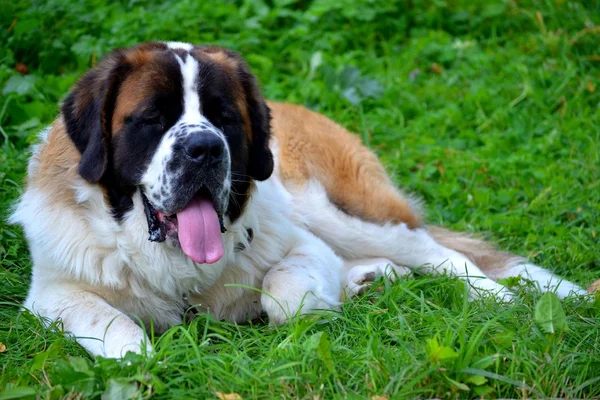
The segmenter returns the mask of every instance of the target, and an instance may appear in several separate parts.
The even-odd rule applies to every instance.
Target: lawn
[[[129,355],[124,361],[89,357],[73,340],[63,337],[60,324],[43,327],[32,315],[17,312],[28,286],[31,264],[21,230],[4,222],[12,203],[21,192],[28,146],[36,141],[36,133],[56,116],[59,104],[71,85],[109,49],[154,39],[220,44],[241,52],[259,79],[267,98],[304,104],[351,128],[380,156],[395,182],[425,199],[429,222],[480,234],[586,287],[600,275],[600,2],[596,0],[434,0],[322,0],[172,1],[136,0],[115,2],[50,0],[40,1],[2,0],[0,10],[0,399],[17,398],[218,398],[384,398],[429,397],[453,398],[600,397],[600,301],[563,300],[566,324],[551,333],[534,316],[539,296],[520,281],[513,305],[501,304],[490,298],[467,302],[463,283],[453,278],[427,276],[395,282],[379,281],[368,294],[345,303],[340,312],[325,312],[276,327],[257,322],[238,326],[203,316],[152,338],[158,351],[151,357]]]

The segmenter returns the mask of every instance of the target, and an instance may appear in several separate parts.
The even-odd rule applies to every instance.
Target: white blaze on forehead
[[[171,49],[181,49],[187,51],[191,51],[193,47],[191,44],[182,42],[172,41],[174,42],[166,42],[166,45]]]
[[[193,123],[208,122],[206,118],[200,113],[200,100],[198,90],[198,78],[199,65],[196,59],[189,54],[186,55],[183,60],[179,55],[175,54],[176,58],[180,66],[182,75],[184,108],[180,121],[186,123]]]

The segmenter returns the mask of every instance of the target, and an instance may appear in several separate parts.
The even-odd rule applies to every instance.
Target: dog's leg
[[[368,258],[383,257],[396,264],[431,273],[446,273],[467,278],[473,289],[473,295],[479,288],[497,292],[501,298],[510,299],[511,294],[494,280],[515,276],[519,276],[532,281],[543,291],[555,291],[560,298],[573,294],[580,295],[585,294],[585,290],[573,283],[563,279],[544,268],[529,263],[524,259],[513,254],[496,250],[491,244],[464,234],[432,226],[411,228],[404,224],[386,223],[382,224],[370,222],[343,212],[331,203],[322,185],[315,181],[311,181],[300,187],[289,186],[289,190],[298,201],[294,203],[298,217],[298,223],[302,224],[332,247],[336,253],[346,260],[357,260]]]
[[[561,277],[546,269],[528,262],[523,258],[507,252],[497,250],[492,244],[465,234],[430,225],[427,230],[438,243],[465,255],[482,269],[487,276],[495,280],[519,276],[535,284],[539,290],[555,292],[559,297],[563,298],[573,294],[578,295],[585,295],[586,291],[577,285]]]
[[[298,312],[305,314],[318,309],[328,309],[337,308],[340,303],[341,289],[343,274],[343,262],[324,242],[305,230],[294,228],[299,230],[296,243],[285,258],[272,268],[266,275],[263,281],[263,293],[261,297],[262,305],[272,323],[282,323],[293,316]]]
[[[482,292],[490,292],[505,300],[509,300],[512,296],[508,290],[488,277],[480,268],[464,255],[437,242],[425,227],[411,228],[403,223],[397,224],[391,223],[383,224],[373,223],[345,213],[331,203],[322,185],[312,180],[300,188],[290,188],[295,198],[302,200],[295,203],[297,214],[301,216],[299,222],[304,224],[312,232],[332,247],[336,253],[346,260],[356,260],[381,257],[388,259],[396,265],[401,265],[420,271],[439,274],[445,273],[466,279],[471,287],[473,296]]]
[[[24,306],[34,313],[51,320],[61,320],[66,331],[73,335],[84,348],[94,355],[115,358],[119,358],[129,351],[140,353],[142,349],[151,350],[150,342],[141,327],[123,313],[108,304],[105,300],[93,293],[69,284],[44,282],[44,287],[39,287],[34,280],[30,293]]]

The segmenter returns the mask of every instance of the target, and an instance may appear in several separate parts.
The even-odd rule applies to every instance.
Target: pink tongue
[[[177,213],[178,227],[178,236],[182,249],[187,256],[197,263],[204,264],[211,264],[216,262],[223,256],[224,252],[219,219],[213,205],[212,201],[196,196],[192,200],[184,209]]]

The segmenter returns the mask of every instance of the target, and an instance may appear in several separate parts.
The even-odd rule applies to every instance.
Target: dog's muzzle
[[[225,230],[223,222],[223,215],[228,202],[230,179],[230,158],[225,140],[215,129],[205,124],[198,125],[177,125],[169,135],[174,138],[169,157],[165,157],[162,163],[160,180],[149,187],[159,192],[158,196],[151,195],[152,191],[144,187],[142,193],[151,241],[163,241],[180,248],[194,261],[201,264],[217,262],[223,254],[223,245],[221,235]],[[160,201],[154,202],[157,197]]]

